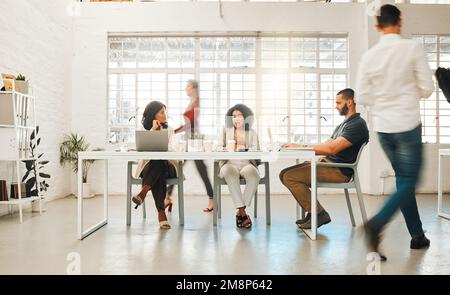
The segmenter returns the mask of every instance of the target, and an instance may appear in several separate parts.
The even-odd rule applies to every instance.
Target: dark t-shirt
[[[369,138],[369,132],[365,120],[361,117],[359,113],[355,113],[339,125],[338,125],[330,138],[335,139],[338,137],[343,137],[353,144],[352,146],[334,155],[328,156],[326,157],[333,162],[338,163],[354,163],[360,148],[364,143],[368,142]],[[349,177],[351,177],[353,173],[353,170],[348,168],[340,168],[343,174]]]

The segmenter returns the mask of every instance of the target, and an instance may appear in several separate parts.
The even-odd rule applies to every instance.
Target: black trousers
[[[211,183],[209,179],[206,166],[203,160],[195,160],[194,162],[203,182],[207,192],[208,197],[211,199],[213,198],[213,191]],[[174,185],[170,185],[167,191],[168,195],[172,195]]]
[[[165,208],[164,202],[167,190],[167,178],[172,178],[177,176],[176,170],[174,166],[169,161],[165,160],[151,160],[144,168],[141,173],[142,181],[142,185],[150,185],[156,208],[159,210],[164,210]]]

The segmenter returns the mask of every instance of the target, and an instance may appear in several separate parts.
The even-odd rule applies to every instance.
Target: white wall
[[[335,15],[351,15],[355,23],[362,23],[361,5],[336,5],[332,7],[321,4],[311,3],[223,3],[224,19],[220,18],[217,3],[193,3],[86,3],[82,5],[81,16],[75,19],[74,35],[73,83],[72,129],[86,136],[93,146],[104,146],[107,127],[106,99],[107,95],[107,55],[107,32],[189,32],[202,31],[217,32],[240,31],[261,31],[280,32],[293,31],[316,32],[348,32],[352,44],[350,48],[350,63],[355,63],[364,50],[356,41],[363,37],[363,28],[344,21]],[[188,193],[206,193],[191,162],[187,168],[188,179],[184,190]],[[114,173],[109,173],[114,180],[110,189],[114,192],[123,192],[125,188],[125,174],[124,163],[113,164]],[[277,175],[280,170],[292,163],[277,163],[272,171],[272,192],[288,192],[280,183]],[[101,175],[95,172],[101,168],[93,169],[91,181],[95,183],[101,183]],[[350,78],[353,82],[355,73],[351,71]]]
[[[61,0],[57,1],[49,0],[40,1],[30,0],[1,0],[0,5],[1,16],[0,21],[0,72],[16,74],[21,73],[29,79],[34,91],[37,100],[36,104],[37,120],[40,130],[41,142],[40,151],[45,152],[44,158],[50,161],[44,170],[52,176],[49,181],[50,187],[47,195],[50,199],[67,195],[70,191],[69,170],[59,167],[59,144],[63,133],[70,131],[70,94],[71,74],[70,70],[72,23],[66,12],[66,8],[73,0]],[[12,180],[11,163],[0,162],[0,179]],[[6,213],[7,208],[3,205],[0,209],[0,214]]]
[[[355,77],[358,61],[365,50],[377,40],[377,35],[373,30],[373,22],[365,15],[365,4],[353,3],[325,5],[320,3],[223,3],[223,20],[219,15],[218,3],[82,3],[80,16],[74,19],[74,42],[72,66],[72,130],[84,134],[94,147],[106,147],[107,113],[106,109],[107,85],[107,32],[198,32],[258,31],[283,32],[290,31],[313,32],[347,32],[349,36],[350,76],[350,87],[354,86]],[[406,35],[413,33],[450,33],[450,6],[408,5],[401,5],[405,18],[404,30]],[[384,155],[379,147],[375,135],[371,134],[371,143],[363,156],[360,169],[363,191],[372,194],[379,194],[381,190],[380,172],[389,167]],[[419,191],[436,191],[436,145],[425,147],[426,163],[425,168],[426,173]],[[125,174],[124,163],[115,163],[110,166],[111,192],[125,192]],[[192,165],[187,172],[188,178],[185,189],[187,193],[205,193],[200,180]],[[280,183],[276,174],[289,163],[279,163],[272,168],[272,193],[288,193]],[[93,167],[90,180],[94,185],[94,190],[100,191],[101,176],[99,167]],[[385,191],[393,189],[387,180]],[[446,189],[450,189],[449,182]]]

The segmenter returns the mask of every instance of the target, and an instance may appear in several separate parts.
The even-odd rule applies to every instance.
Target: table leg
[[[443,218],[450,219],[450,214],[444,213],[443,210],[442,206],[443,190],[443,184],[442,179],[443,175],[442,166],[442,161],[443,155],[439,154],[438,163],[438,216]]]
[[[80,240],[83,239],[83,199],[82,197],[83,193],[82,180],[83,182],[82,175],[82,165],[83,159],[80,157],[78,161],[78,168],[77,179],[78,187],[77,191],[78,211],[78,237]]]
[[[218,162],[216,161],[214,161],[214,165],[213,174],[214,172],[213,179],[213,209],[214,207],[213,214],[213,225],[216,226],[217,226],[218,211],[219,210],[217,197],[218,185],[217,179],[218,171]]]
[[[312,215],[311,230],[312,231],[311,238],[312,240],[316,240],[317,230],[317,175],[316,162],[314,158],[311,162],[311,208],[312,206],[311,215]]]
[[[312,159],[311,162],[311,230],[304,230],[304,233],[312,240],[316,240],[317,238],[317,168],[315,159]]]
[[[78,238],[81,240],[88,236],[102,227],[107,224],[108,220],[108,216],[107,207],[108,204],[107,200],[108,190],[107,192],[108,186],[108,164],[106,158],[105,161],[104,189],[103,215],[104,213],[103,219],[98,223],[85,231],[83,231],[83,191],[82,186],[83,182],[82,175],[82,164],[83,160],[89,160],[84,158],[80,157],[78,163],[78,223]]]
[[[105,171],[104,178],[104,218],[107,222],[108,218],[108,161],[106,158],[104,161],[104,167]]]

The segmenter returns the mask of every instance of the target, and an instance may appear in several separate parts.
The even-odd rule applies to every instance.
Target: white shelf
[[[35,103],[35,98],[32,92],[25,94],[17,91],[14,87],[12,91],[0,91],[1,101],[1,111],[2,121],[0,127],[0,131],[3,143],[0,146],[0,161],[15,161],[16,183],[22,183],[23,174],[21,173],[22,161],[38,161],[37,157],[31,157],[29,147],[32,133],[36,128]],[[16,199],[11,198],[7,201],[0,201],[0,205],[15,205],[19,206],[19,213],[20,221],[22,224],[22,205],[38,200],[40,203],[44,197],[41,196]],[[36,176],[36,181],[39,186],[39,172]],[[9,80],[15,85],[13,80],[9,79],[0,79],[0,80]],[[22,193],[21,186],[18,186],[19,192]]]
[[[35,200],[38,200],[42,197],[38,196],[36,197],[30,197],[19,199],[11,199],[7,201],[0,201],[0,205],[14,205],[25,204],[31,202]]]
[[[18,94],[22,96],[25,96],[33,98],[35,96],[31,94],[27,94],[17,91],[0,91],[0,93],[9,94]]]
[[[0,128],[14,128],[25,129],[34,130],[35,128],[31,126],[25,126],[17,125],[19,126],[9,125],[0,125]]]
[[[21,161],[35,161],[39,159],[36,158],[21,158],[17,160]]]

